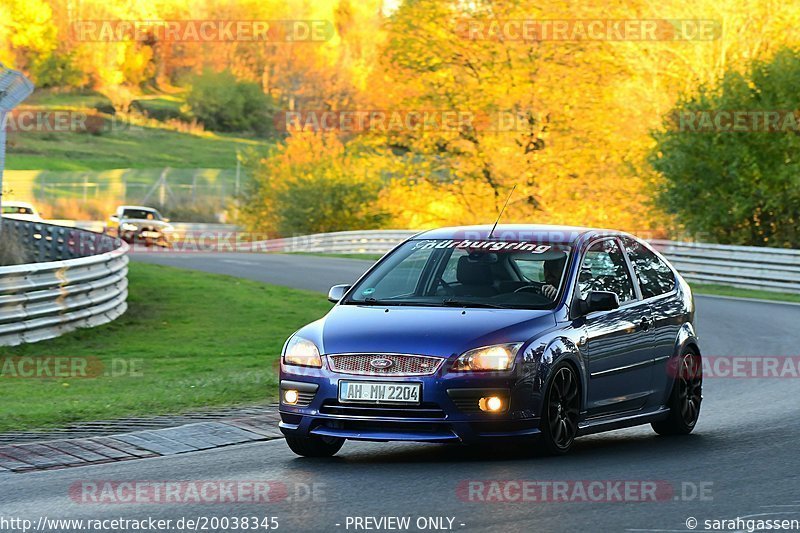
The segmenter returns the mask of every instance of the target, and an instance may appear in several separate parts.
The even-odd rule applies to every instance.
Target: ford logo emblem
[[[370,366],[375,369],[382,370],[387,369],[393,366],[395,364],[392,360],[385,358],[377,358],[370,361]]]

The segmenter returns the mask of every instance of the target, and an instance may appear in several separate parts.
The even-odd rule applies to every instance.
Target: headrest
[[[493,283],[491,267],[491,263],[478,261],[470,260],[469,256],[463,256],[459,258],[457,266],[457,279],[461,284],[470,285],[490,285]]]

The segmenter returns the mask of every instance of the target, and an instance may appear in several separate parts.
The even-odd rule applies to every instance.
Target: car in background
[[[109,217],[103,232],[113,236],[117,236],[129,244],[143,244],[147,246],[154,246],[170,247],[174,236],[174,227],[169,223],[169,219],[164,218],[156,209],[150,207],[126,205],[118,207],[115,213]]]
[[[577,437],[647,423],[660,435],[690,434],[697,422],[702,398],[702,365],[694,323],[695,309],[691,289],[667,260],[645,242],[623,232],[569,227],[506,225],[445,228],[423,232],[400,244],[368,270],[353,286],[339,285],[330,289],[329,300],[336,303],[326,316],[297,330],[285,343],[280,360],[280,428],[293,452],[306,456],[332,456],[347,439],[374,441],[470,442],[515,438],[536,440],[550,454],[564,454],[572,448]]]
[[[4,202],[0,208],[0,212],[4,218],[27,221],[40,222],[43,220],[36,209],[32,204],[25,202],[18,202],[13,201],[9,202]]]

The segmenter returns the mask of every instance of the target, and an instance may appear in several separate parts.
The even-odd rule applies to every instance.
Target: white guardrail
[[[800,293],[800,250],[652,240],[651,244],[669,259],[686,279],[693,282],[789,293]],[[241,246],[241,250],[324,253],[339,254],[384,254],[399,243],[419,232],[403,230],[375,230],[371,231],[352,231],[312,235],[267,241]]]
[[[678,242],[670,241],[654,240],[650,243],[671,261],[684,278],[693,282],[788,293],[800,293],[800,250],[790,249]]]
[[[12,266],[0,267],[0,345],[14,345],[52,338],[81,327],[94,327],[111,321],[125,312],[127,295],[128,245],[118,239],[82,230],[35,222],[27,222],[3,219],[3,231],[13,234],[14,238],[25,245],[30,260],[35,262]]]

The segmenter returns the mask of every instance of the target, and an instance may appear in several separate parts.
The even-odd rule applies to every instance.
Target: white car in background
[[[114,214],[110,216],[105,225],[104,233],[118,237],[130,244],[140,243],[149,246],[155,245],[168,248],[172,245],[172,241],[175,235],[175,228],[169,223],[169,219],[165,218],[154,208],[143,206],[119,206]]]
[[[0,208],[0,212],[3,217],[11,219],[36,222],[40,222],[43,220],[36,209],[32,204],[24,202],[4,202]]]

